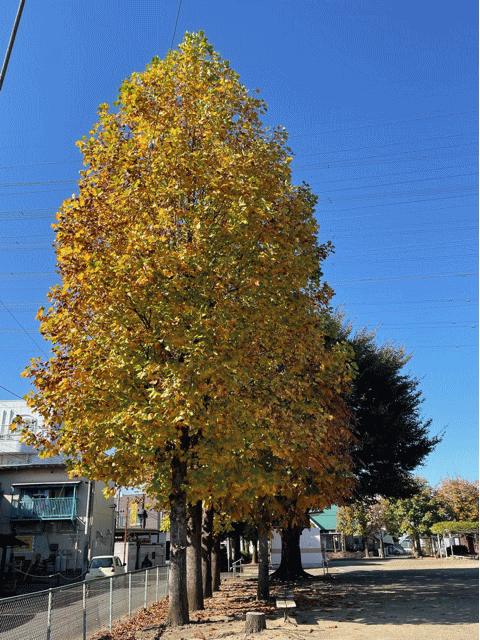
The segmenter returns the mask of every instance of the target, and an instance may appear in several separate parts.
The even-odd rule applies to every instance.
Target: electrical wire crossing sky
[[[82,159],[74,143],[92,130],[100,103],[113,104],[123,79],[143,70],[155,55],[162,58],[183,39],[184,32],[203,30],[212,44],[229,63],[249,90],[259,89],[269,108],[263,119],[266,126],[283,125],[289,133],[294,184],[308,183],[318,198],[319,242],[331,241],[336,249],[323,265],[324,276],[335,292],[333,303],[357,329],[376,329],[378,344],[394,342],[413,354],[404,371],[419,380],[423,396],[422,415],[431,421],[432,436],[445,431],[444,438],[417,473],[434,484],[446,476],[478,477],[478,9],[471,1],[456,5],[430,0],[414,5],[376,0],[268,1],[118,0],[84,3],[29,0],[24,7],[0,97],[0,223],[0,400],[14,400],[29,391],[29,380],[20,376],[31,358],[48,356],[50,347],[39,334],[35,311],[45,304],[48,290],[57,282],[52,224],[62,201],[76,191]],[[19,7],[18,0],[0,2],[0,53],[7,50]]]

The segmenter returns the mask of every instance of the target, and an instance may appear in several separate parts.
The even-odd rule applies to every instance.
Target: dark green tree
[[[351,327],[339,326],[338,321],[332,340],[345,338],[354,351],[354,358],[358,371],[346,400],[354,416],[354,430],[357,440],[353,445],[352,456],[354,463],[353,471],[356,478],[355,498],[363,500],[379,496],[387,498],[406,498],[415,494],[418,489],[413,473],[441,440],[442,435],[430,436],[431,421],[423,418],[421,411],[423,399],[419,380],[405,372],[404,368],[410,358],[403,348],[390,343],[378,346],[375,341],[375,333],[363,330],[351,337]]]
[[[352,335],[352,326],[343,323],[340,314],[331,317],[329,346],[346,341],[353,350],[357,373],[345,398],[347,405],[351,412],[352,428],[356,439],[351,444],[350,454],[353,462],[351,469],[357,482],[351,497],[346,496],[345,503],[374,501],[378,497],[397,499],[413,497],[418,491],[418,486],[413,473],[441,440],[441,435],[432,436],[428,433],[432,422],[423,418],[421,412],[423,400],[419,380],[405,372],[404,368],[410,358],[403,348],[390,343],[378,346],[375,332],[364,330]],[[305,576],[301,563],[300,536],[304,527],[296,525],[282,530],[282,562],[273,577],[284,580],[292,580]]]

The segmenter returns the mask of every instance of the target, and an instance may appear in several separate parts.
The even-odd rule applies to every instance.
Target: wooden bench
[[[284,609],[284,620],[287,621],[288,617],[288,611],[296,609],[296,603],[294,599],[294,595],[292,591],[287,591],[286,587],[282,593],[277,594],[276,603],[276,609]]]

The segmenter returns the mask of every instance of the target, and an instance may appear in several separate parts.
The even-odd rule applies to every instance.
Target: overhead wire
[[[292,170],[297,170],[301,169],[306,170],[313,170],[331,168],[336,168],[341,163],[363,161],[370,161],[366,164],[372,164],[372,161],[381,158],[398,161],[409,160],[409,158],[404,158],[398,155],[386,154],[381,155],[353,158],[347,158],[335,160],[325,161],[319,166],[306,165],[302,166],[291,165]],[[474,152],[470,152],[446,154],[441,154],[441,156],[425,155],[415,157],[412,159],[433,159],[453,157],[461,157],[464,155],[478,155],[478,149]],[[413,151],[411,149],[399,153],[409,154],[416,153],[421,154],[427,151],[431,152],[435,152],[438,150],[468,145],[473,145],[476,143],[472,142],[473,143],[463,143],[454,145],[450,145],[442,147],[434,147],[426,150],[422,149]],[[374,163],[378,164],[382,163]]]
[[[431,202],[441,200],[457,198],[462,198],[479,195],[475,191],[474,193],[461,195],[438,197],[440,198],[431,198],[427,200],[420,200],[398,203],[394,203],[394,205],[383,203],[372,205],[362,205],[361,209],[375,208],[380,207],[408,205],[415,204],[421,202]],[[376,217],[383,214],[369,214],[367,215],[338,217],[334,218],[335,221],[342,220],[347,220],[360,217],[362,218],[371,217]],[[335,213],[343,211],[353,211],[357,210],[354,206],[341,209],[330,209],[325,211],[325,213]],[[475,202],[471,204],[459,205],[460,206],[475,206]],[[436,208],[434,209],[425,209],[420,211],[438,210]],[[456,208],[455,207],[444,207],[447,208]],[[324,218],[321,219],[325,222]]]
[[[451,176],[436,176],[419,179],[411,180],[400,182],[396,181],[396,182],[383,183],[378,185],[364,185],[352,187],[343,187],[339,189],[335,189],[331,190],[323,191],[320,193],[335,193],[333,192],[352,190],[365,189],[381,187],[396,185],[400,185],[413,183],[422,182],[433,180],[442,180],[445,178],[452,178],[465,177],[474,175],[478,175],[478,171],[474,172],[466,173],[462,174],[458,174]]]
[[[398,276],[371,278],[364,278],[340,281],[331,281],[328,283],[332,286],[342,285],[343,286],[353,284],[369,284],[375,282],[391,282],[406,281],[426,279],[436,279],[454,277],[460,277],[464,278],[478,275],[479,271],[473,271],[471,272],[449,273],[444,273],[424,275]]]
[[[334,180],[324,181],[320,184],[331,184],[339,182],[352,181],[359,181],[367,179],[372,179],[376,178],[381,179],[385,177],[431,171],[442,171],[446,169],[456,169],[477,166],[475,163],[460,165],[452,165],[448,167],[441,167],[434,169],[420,169],[402,172],[395,172],[390,174],[363,176]],[[53,184],[77,184],[79,180],[73,179],[67,180],[33,181],[10,183],[0,183],[0,188],[6,188],[22,186],[35,186]],[[392,184],[404,184],[411,182],[462,177],[469,175],[478,175],[477,171],[472,173],[452,175],[433,176],[417,180],[402,182],[391,182],[386,184],[364,186],[336,189],[335,191],[363,188],[377,187],[382,186],[388,186]]]
[[[350,131],[374,127],[378,127],[422,120],[428,120],[436,118],[445,117],[456,115],[463,115],[466,113],[470,113],[477,112],[477,110],[473,110],[471,111],[463,112],[418,118],[373,124],[350,128],[345,128],[341,130],[322,132],[318,132],[310,134],[302,134],[290,136],[292,138],[304,137],[307,135],[316,136],[324,134],[327,135],[331,133],[336,133],[340,131]],[[429,276],[414,276],[414,278],[447,277],[452,277],[459,276],[466,277],[475,274],[465,273],[459,274],[440,274]],[[179,18],[182,0],[180,0],[177,15],[174,32],[172,39],[172,48],[175,36]],[[451,177],[462,177],[473,174],[463,174],[460,176],[446,176],[430,178],[426,178],[425,180],[450,178]],[[31,184],[49,184],[73,182],[76,181],[71,180],[69,181],[54,181],[42,183],[30,183]],[[56,190],[25,192],[26,193],[49,193],[63,191],[63,190],[58,189]],[[405,173],[412,173],[423,170],[416,170],[418,171],[401,172],[386,175],[402,175]],[[446,198],[433,198],[435,199],[421,200],[415,202],[429,202],[433,200],[441,200]],[[358,178],[349,178],[344,180],[358,180],[367,179],[371,177],[369,176]],[[477,194],[467,194],[465,195],[450,196],[457,198],[461,198]],[[372,185],[372,186],[362,187],[357,188],[372,188],[379,186],[389,186],[387,185]],[[376,196],[377,197],[398,197],[387,194]],[[443,157],[459,157],[466,154],[454,155],[447,155]],[[39,277],[49,277],[55,275],[54,273],[50,274],[45,274]],[[387,145],[374,145],[370,148],[378,148],[382,146],[389,146]],[[368,281],[370,282],[374,279],[365,279],[356,282],[363,282]],[[399,161],[408,161],[412,159],[400,158]],[[12,194],[0,194],[3,195],[24,195],[17,193]],[[391,206],[386,204],[380,205],[370,205],[373,206]],[[471,346],[469,345],[452,345],[456,347],[465,346]],[[439,168],[439,170],[453,168],[455,167],[447,167],[445,168]],[[410,194],[404,194],[403,197],[410,197]],[[409,182],[418,182],[424,180],[414,180]],[[385,279],[376,279],[376,281],[385,281]],[[394,203],[397,204],[412,204],[407,202],[405,203]],[[402,142],[397,143],[391,143],[394,144],[407,144]],[[392,184],[406,184],[406,182],[403,183],[389,183]],[[410,277],[406,277],[401,279],[406,279],[407,280],[412,278]],[[342,191],[345,189],[340,189],[332,191]],[[20,184],[15,184],[11,186],[20,186]],[[461,145],[452,145],[452,147],[457,146],[463,146]],[[350,160],[343,160],[342,162],[347,162]],[[341,182],[341,180],[334,181],[333,182]],[[425,209],[426,212],[432,209]],[[386,281],[390,281],[392,280],[387,278]],[[440,138],[446,137],[448,136],[440,136]],[[460,165],[463,166],[472,166],[470,165]],[[471,206],[469,205],[459,205],[462,206]],[[327,152],[331,154],[336,152]],[[314,167],[310,170],[316,170]],[[383,178],[383,176],[378,176],[379,178]],[[325,182],[321,184],[330,184]],[[357,187],[352,187],[352,189],[356,189]],[[461,134],[452,134],[455,135],[463,135]],[[75,161],[67,161],[71,163]],[[373,254],[377,256],[381,254]],[[416,347],[420,349],[424,347]],[[444,207],[447,208],[454,208],[452,207]],[[24,184],[30,184],[28,183],[21,183]],[[373,178],[376,176],[370,176]],[[411,194],[412,196],[417,194]],[[10,274],[6,276],[9,277]],[[338,199],[333,200],[337,201]]]
[[[294,158],[307,157],[337,153],[345,153],[353,151],[358,151],[402,145],[405,145],[411,143],[411,139],[407,141],[403,140],[396,142],[370,145],[365,147],[353,147],[346,149],[317,152],[310,154],[300,154],[294,153]],[[417,141],[417,145],[436,140],[467,135],[471,135],[473,134],[458,133],[453,134],[448,134],[425,139],[421,141]],[[473,145],[477,143],[477,139],[474,137],[472,141]],[[463,143],[467,145],[471,143]]]
[[[437,193],[445,193],[456,190],[459,191],[470,189],[474,189],[476,185],[462,185],[460,186],[455,186],[435,188],[420,190],[416,190],[410,193],[394,193],[370,194],[363,196],[357,195],[341,197],[319,199],[318,202],[323,204],[328,203],[339,202],[348,200],[353,201],[363,200],[367,199],[388,198],[411,197],[422,194],[428,197],[429,193],[424,192],[431,192],[431,196]],[[476,195],[477,191],[470,194],[466,195]],[[460,197],[458,196],[448,196],[451,197]]]
[[[358,181],[367,179],[382,178],[399,175],[400,176],[409,174],[416,173],[431,171],[438,171],[448,169],[470,167],[477,166],[476,162],[471,164],[457,165],[451,165],[447,167],[443,167],[427,169],[419,169],[408,171],[404,171],[378,175],[380,174],[365,176],[360,176],[349,178],[344,178],[336,180],[332,180],[324,181],[323,184],[331,184],[339,182],[352,181]],[[438,178],[448,178],[453,176],[446,175],[444,176],[438,176]]]
[[[47,353],[43,350],[41,346],[37,344],[37,343],[31,336],[29,331],[27,331],[15,316],[8,308],[1,299],[0,304],[4,307],[9,314],[15,321],[20,327],[22,331],[26,334],[33,343],[47,358],[49,357]]]
[[[462,115],[474,113],[478,113],[478,109],[477,109],[460,112],[455,112],[447,114],[441,114],[434,116],[424,116],[419,118],[415,118],[375,123],[340,129],[326,131],[322,131],[311,134],[295,134],[288,137],[293,138],[298,138],[310,135],[328,135],[334,133],[339,133],[349,131],[353,131],[366,129],[397,124],[403,124],[409,122],[414,122],[449,117],[457,115]]]

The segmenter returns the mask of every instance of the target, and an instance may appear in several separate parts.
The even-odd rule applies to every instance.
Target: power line
[[[0,274],[0,279],[3,278],[7,279],[8,278],[22,278],[24,277],[29,279],[33,277],[40,278],[48,277],[49,278],[57,275],[56,272],[4,272]]]
[[[372,311],[360,311],[356,310],[355,313],[362,315],[368,315],[382,313],[403,313],[407,311],[421,311],[425,310],[430,311],[434,309],[447,309],[454,310],[461,307],[471,307],[472,302],[471,304],[458,304],[453,308],[450,306],[436,306],[424,307],[393,309],[383,309]],[[348,305],[354,306],[355,303],[348,301]]]
[[[171,47],[169,48],[173,49],[173,44],[175,36],[179,18],[181,6],[182,4],[182,0],[180,0],[178,10],[175,26],[174,31],[172,38]]]
[[[409,263],[413,262],[418,263],[422,262],[423,263],[430,261],[447,260],[460,260],[466,258],[473,258],[478,259],[478,253],[472,253],[459,256],[451,256],[447,255],[437,256],[427,256],[417,257],[413,256],[411,259],[407,258],[395,258],[391,260],[373,260],[369,259],[352,261],[348,260],[333,260],[331,264],[335,267],[341,265],[352,265],[365,264],[370,266],[377,265],[388,265],[400,263]],[[458,269],[460,265],[456,265]]]
[[[436,303],[443,302],[455,303],[460,302],[477,302],[479,298],[468,298],[466,299],[438,299],[414,300],[403,301],[399,300],[395,300],[376,302],[365,302],[349,301],[349,305],[350,304],[369,306],[375,306],[389,304],[424,304],[428,302],[432,302]]]
[[[384,325],[383,322],[380,326],[386,329],[401,329],[422,330],[427,330],[439,329],[443,330],[450,329],[462,329],[466,328],[470,329],[474,329],[478,328],[478,325],[463,325],[455,323],[445,326],[440,325],[436,324],[420,323],[403,323],[392,325]]]
[[[311,135],[326,135],[334,133],[339,133],[347,131],[351,131],[365,129],[383,126],[407,123],[408,122],[414,122],[426,120],[430,120],[459,115],[463,115],[473,113],[477,113],[479,109],[433,116],[426,116],[418,118],[390,121],[348,128],[317,132],[312,134],[297,134],[289,136],[289,138],[294,138],[305,137]]]
[[[478,156],[478,152],[463,152],[461,153],[430,155],[421,155],[403,158],[399,157],[383,156],[387,159],[379,161],[373,157],[372,159],[366,158],[349,159],[326,162],[324,165],[316,167],[299,167],[295,170],[313,170],[326,169],[330,170],[337,169],[346,169],[359,166],[376,166],[396,162],[409,162],[423,160],[433,160],[453,158],[460,158],[464,156]],[[357,160],[362,160],[358,162]]]
[[[0,384],[0,388],[6,391],[12,395],[20,399],[20,400],[24,400],[24,398],[23,398],[14,392],[6,388],[1,385]],[[5,407],[8,408],[5,404],[4,406],[0,401],[0,404]]]
[[[431,198],[427,200],[419,200],[407,202],[397,203],[393,205],[384,203],[372,205],[362,206],[362,209],[378,207],[397,206],[414,204],[422,202],[430,202],[447,199],[468,197],[477,195],[477,191],[471,194],[448,196],[437,198]],[[369,215],[353,216],[338,218],[334,218],[335,221],[356,218],[374,217],[383,214],[373,214]],[[347,207],[349,208],[327,210],[326,213],[334,213],[344,211],[351,211],[358,210],[354,207]],[[477,203],[469,204],[458,206],[473,206]],[[436,208],[434,209],[426,209],[422,211],[437,210]],[[455,207],[445,207],[448,208],[456,208]],[[327,219],[327,223],[331,221]]]
[[[390,228],[361,225],[366,233],[354,233],[344,232],[345,230],[336,231],[333,229],[321,229],[322,235],[327,235],[331,241],[365,238],[377,238],[386,239],[390,236],[400,237],[411,236],[415,235],[419,233],[423,235],[430,234],[436,234],[442,236],[446,233],[453,234],[471,233],[473,231],[478,231],[478,225],[451,227],[440,229],[433,227],[425,229],[409,227],[405,228]]]
[[[428,169],[419,169],[410,171],[406,171],[396,172],[388,174],[380,174],[365,176],[359,176],[350,178],[346,178],[335,180],[324,181],[323,184],[329,184],[347,181],[358,181],[373,178],[377,178],[379,179],[387,177],[399,175],[400,176],[415,173],[431,171],[438,171],[452,168],[453,169],[477,166],[476,162],[471,164],[459,165],[451,165],[447,167],[443,167]],[[446,175],[444,176],[437,176],[430,179],[434,179],[436,178],[441,179],[455,176],[450,176]]]
[[[48,358],[48,356],[44,350],[40,347],[32,337],[30,334],[23,326],[14,315],[3,302],[4,301],[0,300],[0,304],[6,309],[9,314],[15,321],[20,327],[22,330],[42,353]]]
[[[467,245],[473,245],[477,246],[477,242],[472,240],[468,242],[462,240],[457,241],[420,243],[403,246],[399,245],[399,248],[390,249],[379,251],[375,250],[375,249],[363,251],[359,253],[347,253],[347,257],[366,257],[382,255],[391,255],[395,253],[400,253],[409,252],[412,250],[423,248],[427,248],[430,250],[436,250],[442,247],[454,247],[460,245],[464,246]]]
[[[413,347],[414,350],[418,349],[427,348],[425,349],[440,348],[444,349],[448,348],[452,348],[459,349],[463,347],[473,347],[478,348],[479,344],[456,344],[452,345],[417,345]]]
[[[30,191],[24,192],[4,193],[0,194],[0,196],[4,196],[23,195],[27,195],[41,193],[65,192],[65,189],[48,189],[50,190],[46,190]]]
[[[296,170],[300,169],[311,170],[329,168],[338,163],[353,162],[364,160],[372,161],[380,158],[384,158],[392,160],[406,160],[409,158],[404,158],[390,154],[384,154],[380,155],[356,158],[347,158],[339,160],[324,161],[321,166],[318,167],[309,165],[300,166],[292,165],[291,168]],[[411,149],[400,153],[406,154],[431,152],[443,149],[445,149],[468,145],[474,145],[474,142],[462,143],[454,145],[450,145],[425,149],[420,149],[414,152]],[[465,154],[442,154],[442,157],[458,157]],[[419,156],[415,159],[422,159],[431,157],[434,158],[434,156],[425,155],[427,156]],[[478,155],[477,151],[474,155]]]
[[[365,147],[355,147],[346,149],[318,152],[310,154],[294,154],[295,158],[304,157],[308,157],[338,153],[344,153],[352,151],[358,151],[367,150],[375,148],[381,148],[402,145],[408,144],[411,140],[405,141],[398,141],[398,142],[374,145],[372,145]],[[456,134],[451,134],[429,138],[421,141],[417,141],[417,144],[422,144],[426,142],[465,135],[469,135],[471,134],[455,133]],[[465,144],[476,144],[477,140],[474,138],[471,143],[462,143]]]
[[[10,210],[0,211],[0,215],[2,214],[30,212],[41,211],[55,212],[56,211],[53,207],[50,207],[46,208],[38,208],[30,209]]]
[[[366,278],[354,280],[331,282],[327,282],[332,286],[336,286],[340,285],[344,286],[350,284],[368,284],[378,282],[390,282],[405,281],[425,279],[436,279],[452,277],[469,277],[474,275],[478,275],[478,271],[474,272],[454,273],[424,275],[419,275],[396,277],[397,276],[380,278]]]
[[[354,148],[343,150],[336,150],[311,154],[295,154],[295,158],[341,153],[349,151],[357,151],[392,146],[402,144],[409,144],[406,142],[397,142],[381,145],[376,145],[365,147]],[[39,163],[28,163],[13,165],[8,165],[0,166],[0,170],[3,169],[8,170],[8,169],[65,164],[81,164],[83,159],[79,158],[78,160],[54,161]],[[338,162],[348,162],[360,160],[371,160],[381,158],[390,158],[393,160],[402,160],[405,159],[396,157],[390,154],[381,155],[357,158],[349,158],[327,161],[318,168],[325,168],[325,165],[329,166]],[[465,142],[452,145],[430,147],[426,149],[418,149],[415,153],[420,153],[426,151],[434,151],[468,145],[477,145],[476,139],[471,142]],[[291,169],[301,169],[314,170],[318,167],[308,165],[304,166],[298,166],[292,165]],[[443,154],[442,157],[456,156],[458,154]],[[412,153],[411,149],[399,153]],[[437,139],[448,137],[451,136],[441,136]],[[463,134],[451,134],[457,136]],[[433,141],[438,138],[432,138]]]
[[[446,232],[470,232],[478,229],[478,225],[467,219],[464,221],[472,223],[465,226],[458,225],[440,228],[436,225],[447,224],[446,222],[437,221],[434,226],[430,223],[417,223],[416,227],[388,228],[380,228],[376,225],[362,227],[366,233],[344,233],[340,230],[321,228],[322,234],[331,233],[334,238],[356,238],[378,236],[384,236],[389,234],[402,235],[409,235],[417,233],[425,234],[430,233],[443,234]],[[3,241],[21,239],[21,241],[32,238],[49,238],[54,239],[54,235],[52,231],[51,233],[8,236],[4,236]],[[459,242],[464,242],[463,240],[455,241],[451,240],[448,244]],[[431,226],[425,230],[422,226]],[[445,209],[450,208],[459,208],[457,207],[445,207]],[[438,208],[426,210],[439,210]],[[465,207],[471,205],[461,205]],[[3,242],[5,245],[9,242]]]
[[[29,163],[14,165],[6,165],[0,166],[0,170],[3,169],[21,168],[25,167],[44,166],[50,165],[67,164],[75,163],[78,164],[82,162],[81,157],[77,160],[57,161],[46,162],[40,163]]]
[[[334,199],[330,198],[320,199],[318,202],[322,204],[330,202],[330,203],[348,200],[357,200],[381,198],[414,197],[413,196],[422,194],[425,195],[429,195],[426,191],[432,194],[453,191],[460,191],[474,188],[478,185],[464,185],[460,186],[454,186],[439,188],[434,188],[423,190],[416,190],[410,193],[394,193],[374,194],[352,196],[338,197]],[[466,194],[469,195],[476,195],[477,191],[472,194]],[[452,197],[460,197],[458,196],[449,196]]]
[[[6,187],[29,186],[45,185],[52,184],[62,184],[73,183],[77,184],[78,180],[69,179],[71,180],[60,180],[42,181],[36,182],[34,181],[30,182],[8,183],[0,183],[0,187]],[[4,194],[7,195],[9,194]]]
[[[465,177],[474,175],[478,175],[478,171],[474,172],[463,174],[458,174],[451,176],[439,176],[429,177],[421,179],[410,180],[402,182],[395,182],[385,183],[377,185],[364,185],[353,187],[349,187],[324,191],[321,193],[332,193],[342,191],[374,188],[387,186],[407,184],[417,182],[422,182],[432,180],[442,180],[445,178],[450,178]]]

